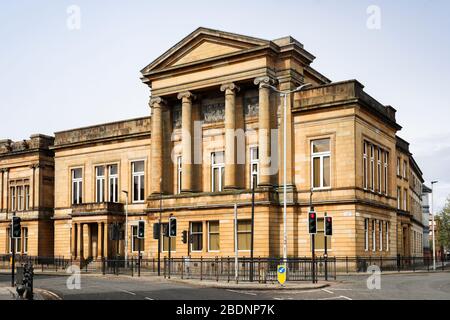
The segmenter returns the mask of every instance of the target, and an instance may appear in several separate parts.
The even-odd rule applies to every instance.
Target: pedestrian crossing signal
[[[141,219],[138,223],[138,238],[140,239],[144,239],[145,237],[145,222],[142,220]]]
[[[310,213],[309,211],[308,222],[309,230],[309,234],[316,234],[317,232],[317,217],[316,212],[311,211]]]
[[[325,235],[328,236],[332,236],[332,217],[326,217],[325,220]]]

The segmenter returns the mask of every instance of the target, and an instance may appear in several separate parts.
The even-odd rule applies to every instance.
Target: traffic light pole
[[[15,238],[12,237],[12,227],[11,229],[11,247],[12,251],[11,264],[11,287],[14,287],[15,285]]]
[[[326,230],[324,233],[325,242],[324,245],[324,254],[325,270],[324,268],[325,274],[325,281],[328,281],[328,275],[327,260],[328,256],[327,255],[327,239]],[[326,211],[324,214],[324,228],[325,228],[327,213]]]
[[[168,243],[169,247],[168,256],[168,277],[170,280],[171,274],[171,237],[169,233],[169,238]]]
[[[255,201],[255,184],[256,180],[254,176],[253,178],[252,189],[252,194],[251,215],[251,242],[250,263],[250,279],[249,277],[250,282],[253,282],[254,264],[254,221]]]
[[[160,205],[159,220],[158,224],[159,224],[158,230],[159,228],[158,243],[158,252],[157,256],[158,260],[158,276],[162,275],[161,274],[161,258],[160,260],[161,252],[161,242],[162,224],[162,190],[161,188],[160,199]],[[162,184],[162,178],[160,181],[160,184]]]
[[[140,277],[141,267],[141,239],[138,239],[138,277]]]

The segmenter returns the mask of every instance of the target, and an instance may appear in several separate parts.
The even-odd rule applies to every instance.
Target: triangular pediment
[[[170,49],[142,70],[143,73],[175,67],[216,58],[258,47],[271,43],[266,40],[246,36],[220,31],[204,28],[199,28]]]

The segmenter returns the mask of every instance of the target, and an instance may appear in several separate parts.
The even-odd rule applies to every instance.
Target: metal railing
[[[277,266],[284,263],[281,258],[266,258],[256,257],[252,259],[244,257],[239,258],[236,266],[234,257],[198,258],[189,257],[171,258],[164,257],[161,261],[161,275],[167,278],[174,277],[188,279],[223,281],[251,281],[265,283],[277,282]],[[370,266],[377,266],[381,272],[420,271],[433,271],[432,257],[398,257],[327,257],[317,257],[314,262],[309,257],[297,258],[288,258],[286,263],[287,269],[286,276],[288,281],[312,281],[313,262],[315,265],[315,278],[319,280],[333,280],[342,275],[368,272]],[[36,257],[16,255],[16,264],[31,263],[36,271],[65,272],[68,267],[74,265],[79,267],[82,274],[108,274],[138,276],[143,275],[157,275],[158,267],[158,262],[157,258],[141,259],[130,257],[126,262],[123,258],[111,259],[107,258],[99,259],[73,260],[62,257]],[[437,270],[443,270],[450,269],[450,259],[446,257],[438,257],[436,261]],[[9,269],[11,255],[0,255],[0,269]],[[236,280],[236,270],[238,276]]]

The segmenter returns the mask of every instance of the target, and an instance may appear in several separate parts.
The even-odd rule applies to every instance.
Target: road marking
[[[258,294],[249,292],[235,290],[227,289],[227,291],[237,293],[249,295],[255,296]]]
[[[118,289],[121,291],[128,294],[132,295],[136,295],[136,293],[128,291],[123,289]]]
[[[147,300],[154,300],[154,299],[147,297],[144,298]]]
[[[335,294],[331,291],[326,289],[322,289],[322,291],[323,291],[330,294]]]
[[[354,289],[348,288],[335,288],[332,290],[339,291],[351,291]]]
[[[336,300],[341,299],[352,300],[352,299],[346,296],[341,295],[341,296],[334,297],[324,298],[318,299],[321,300]]]

